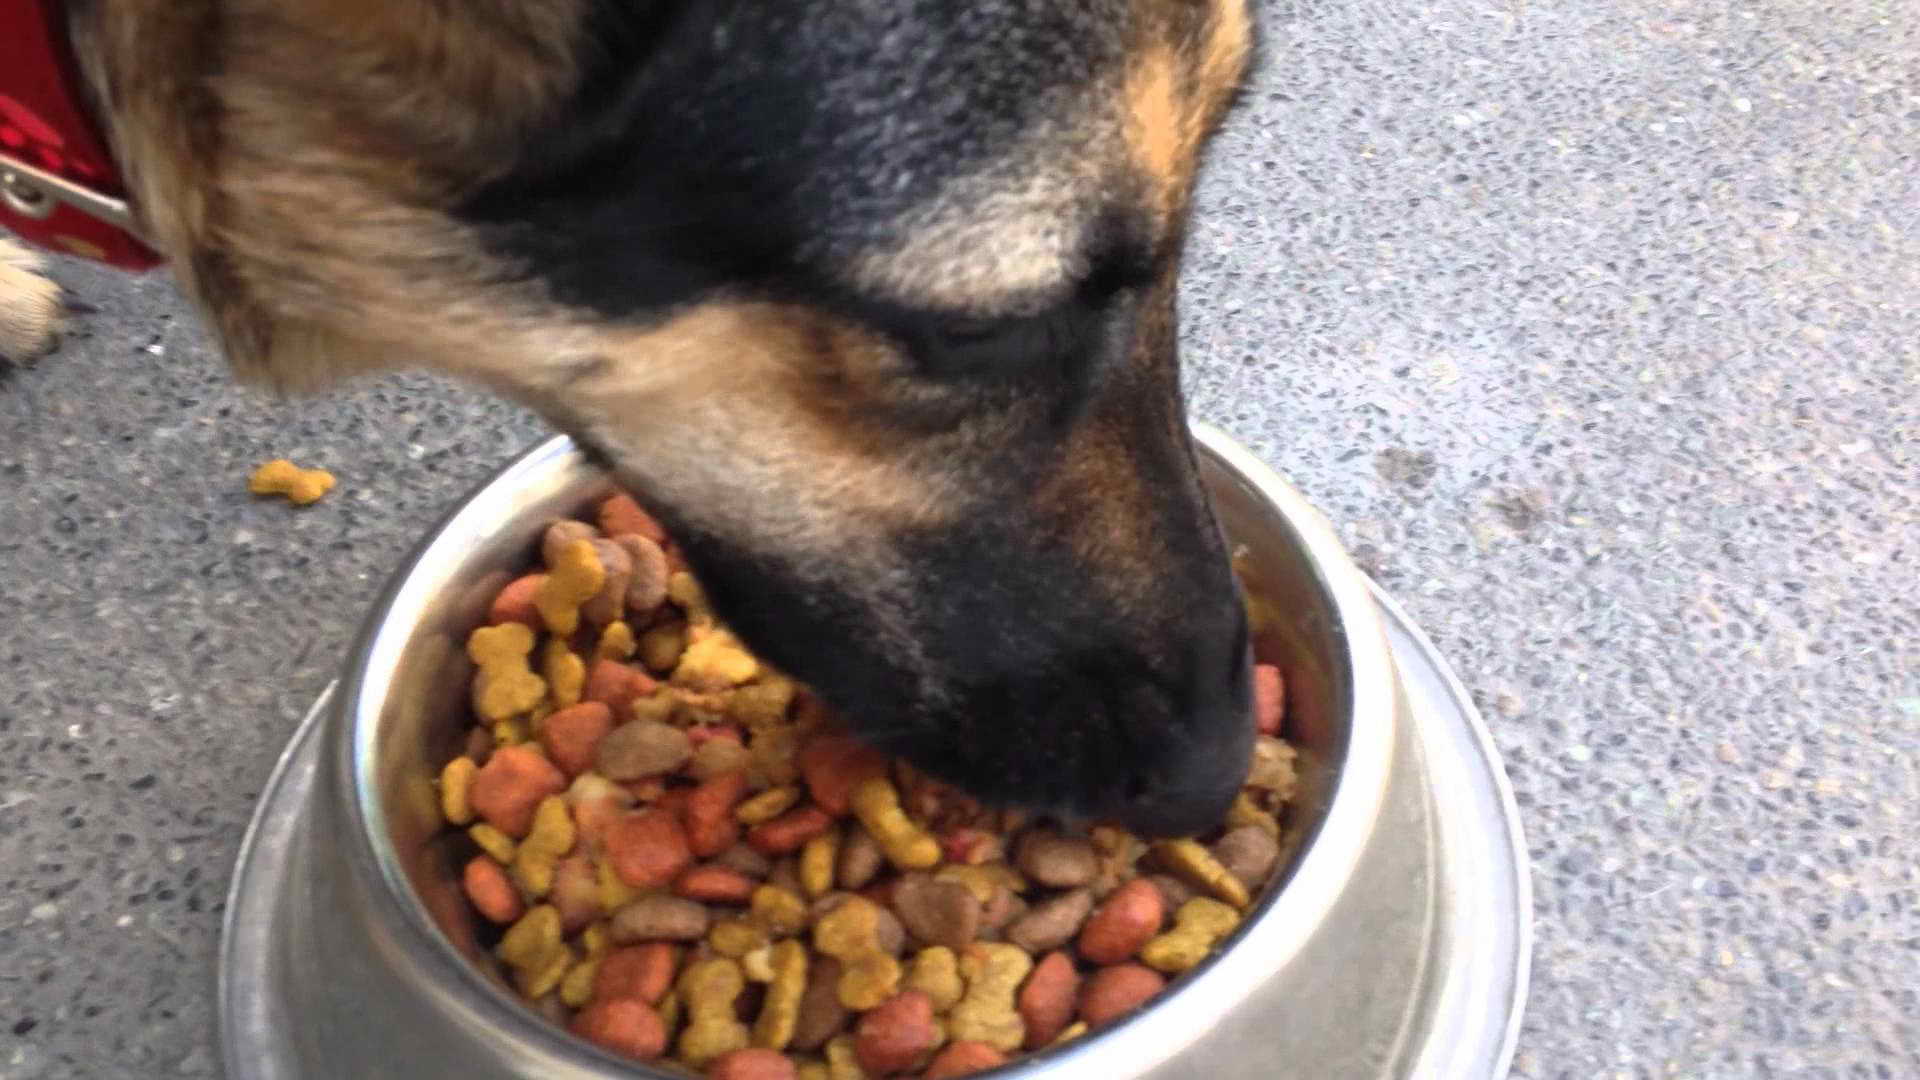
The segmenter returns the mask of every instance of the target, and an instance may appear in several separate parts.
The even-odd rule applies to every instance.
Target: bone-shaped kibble
[[[251,493],[258,495],[283,495],[292,503],[303,506],[316,502],[336,484],[333,474],[321,469],[302,469],[285,459],[276,459],[258,466],[250,476],[248,486]]]

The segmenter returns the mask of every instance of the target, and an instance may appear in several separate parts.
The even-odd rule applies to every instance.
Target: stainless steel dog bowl
[[[1530,931],[1528,890],[1516,815],[1496,758],[1471,704],[1425,640],[1353,566],[1322,519],[1282,480],[1214,429],[1196,425],[1204,474],[1252,589],[1282,615],[1261,631],[1261,654],[1281,657],[1289,676],[1290,737],[1301,747],[1303,782],[1285,874],[1223,951],[1142,1013],[1102,1033],[991,1074],[1072,1078],[1495,1077],[1505,1074],[1524,996]],[[449,515],[393,579],[362,634],[341,682],[317,703],[272,776],[242,851],[230,894],[221,969],[222,1044],[229,1079],[538,1077],[560,1080],[664,1075],[608,1056],[537,1017],[482,968],[473,919],[458,888],[454,843],[442,835],[432,780],[460,738],[470,669],[461,645],[495,592],[525,564],[546,521],[578,510],[610,485],[564,438],[552,439],[510,465]]]

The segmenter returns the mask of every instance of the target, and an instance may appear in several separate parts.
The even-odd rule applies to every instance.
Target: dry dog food
[[[249,477],[248,489],[254,495],[281,495],[296,505],[304,506],[316,502],[335,486],[335,477],[329,472],[319,469],[302,469],[287,459],[276,459],[259,465]]]
[[[1110,825],[1078,829],[992,809],[854,739],[808,690],[760,662],[717,620],[659,524],[625,494],[599,506],[595,523],[556,521],[541,538],[542,568],[506,584],[469,640],[473,733],[440,776],[441,810],[473,843],[461,880],[475,910],[499,931],[493,951],[514,987],[540,1011],[610,1052],[723,1080],[960,1077],[1086,1034],[1142,1006],[1229,937],[1280,860],[1280,822],[1294,782],[1292,749],[1281,740],[1285,692],[1278,669],[1260,664],[1254,681],[1258,740],[1247,783],[1222,825],[1208,836],[1148,843]]]

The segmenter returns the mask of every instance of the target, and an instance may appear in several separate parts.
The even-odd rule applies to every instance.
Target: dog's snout
[[[1138,762],[1117,787],[1119,802],[1111,815],[1130,830],[1148,837],[1192,836],[1218,825],[1244,782],[1251,752],[1252,734],[1250,675],[1251,659],[1246,644],[1244,619],[1235,611],[1239,631],[1232,636],[1226,664],[1202,663],[1194,666],[1185,697],[1184,715],[1175,721],[1173,737],[1157,741],[1160,752]],[[1197,650],[1218,655],[1217,647]]]

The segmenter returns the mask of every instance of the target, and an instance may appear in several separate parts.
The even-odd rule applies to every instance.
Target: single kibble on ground
[[[611,1053],[707,1077],[962,1076],[1090,1033],[1140,1007],[1223,946],[1279,870],[1294,779],[1279,668],[1259,665],[1257,737],[1246,785],[1221,824],[1200,836],[1149,844],[1111,825],[1077,826],[990,808],[859,741],[818,698],[746,651],[684,569],[665,570],[672,541],[636,500],[621,494],[543,531],[538,560],[503,587],[469,641],[471,734],[439,769],[439,807],[461,850],[462,885],[509,982],[543,1014]],[[311,503],[333,478],[276,461],[255,474],[254,490]]]
[[[249,477],[248,488],[252,494],[266,496],[282,495],[295,505],[305,506],[316,502],[335,486],[336,480],[332,473],[319,469],[304,469],[285,459],[275,459],[258,466]]]

